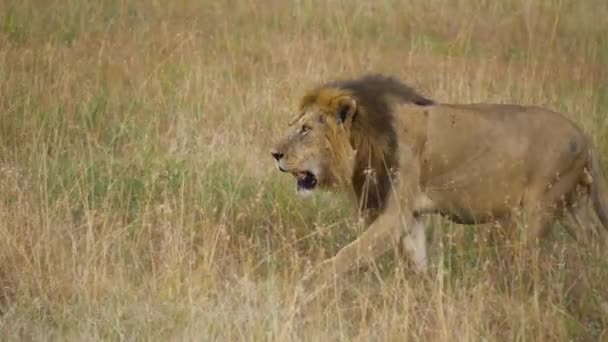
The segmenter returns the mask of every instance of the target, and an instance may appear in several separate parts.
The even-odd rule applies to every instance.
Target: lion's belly
[[[480,182],[478,184],[456,188],[434,189],[426,189],[425,194],[433,202],[433,209],[426,212],[434,212],[439,213],[457,223],[467,224],[482,223],[498,219],[509,214],[513,208],[519,206],[523,197],[523,193],[519,190],[523,188],[522,183],[516,184],[504,183]]]
[[[508,213],[514,207],[521,203],[529,174],[522,158],[525,146],[508,151],[496,151],[490,148],[483,151],[478,151],[479,157],[456,158],[452,159],[448,156],[444,159],[428,164],[422,180],[422,189],[433,202],[436,210],[458,222],[465,223],[485,222],[491,219],[495,219]]]

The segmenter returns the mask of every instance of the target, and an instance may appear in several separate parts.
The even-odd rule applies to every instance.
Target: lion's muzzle
[[[278,169],[282,172],[287,172],[292,174],[296,179],[296,189],[298,193],[303,193],[308,192],[312,190],[317,186],[318,182],[318,178],[312,171],[308,170],[298,170],[289,168],[284,165],[284,153],[277,150],[272,150],[270,153],[275,161]]]
[[[282,172],[288,172],[288,170],[287,170],[280,165],[282,164],[281,162],[284,156],[284,153],[274,150],[273,149],[270,153],[275,160],[277,168]]]

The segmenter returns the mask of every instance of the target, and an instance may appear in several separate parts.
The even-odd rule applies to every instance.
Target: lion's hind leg
[[[536,187],[530,189],[524,197],[522,205],[522,212],[525,223],[525,229],[526,241],[533,242],[541,239],[546,236],[553,222],[557,219],[563,217],[568,205],[569,199],[577,188],[584,174],[584,168],[585,160],[581,158],[573,161],[569,168],[557,176],[551,177],[552,181],[539,182]]]
[[[580,185],[568,196],[567,201],[564,205],[564,212],[559,221],[565,230],[573,239],[579,243],[586,243],[592,241],[597,241],[602,235],[603,231],[598,229],[597,222],[594,218],[589,186]]]

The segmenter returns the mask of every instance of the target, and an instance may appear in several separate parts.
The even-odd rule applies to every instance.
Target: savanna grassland
[[[596,144],[604,170],[608,168],[608,1],[532,0],[227,1],[75,1],[0,1],[0,333],[3,340],[326,340],[499,341],[608,340],[608,250],[591,228],[598,226],[594,216],[585,218],[585,240],[577,244],[558,224],[539,250],[522,249],[519,244],[485,245],[482,229],[452,224],[439,217],[429,217],[431,269],[425,277],[408,272],[405,261],[390,253],[372,266],[344,277],[345,291],[322,300],[301,316],[290,316],[290,307],[299,279],[310,266],[331,255],[357,235],[348,199],[320,193],[305,201],[296,197],[292,178],[276,171],[268,148],[294,114],[301,93],[318,82],[376,71],[394,75],[440,102],[508,102],[540,105],[561,111],[580,124]]]

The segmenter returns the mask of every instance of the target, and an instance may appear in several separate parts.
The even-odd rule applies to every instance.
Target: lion
[[[537,241],[545,235],[550,224],[556,220],[561,220],[585,198],[590,198],[603,227],[608,229],[608,208],[606,204],[606,186],[591,141],[576,124],[562,114],[535,106],[508,104],[452,104],[438,103],[417,93],[414,89],[392,77],[374,74],[348,80],[331,81],[316,87],[306,93],[301,100],[297,117],[289,123],[289,132],[270,150],[278,169],[295,176],[297,193],[304,196],[315,190],[342,191],[350,193],[367,228],[362,234],[332,257],[322,262],[313,273],[316,282],[327,281],[329,276],[337,276],[371,261],[397,244],[406,252],[415,272],[424,272],[427,268],[425,225],[421,219],[422,215],[438,213],[459,224],[479,224],[496,223],[508,227],[517,224],[519,218],[526,217],[524,237],[526,241]]]

